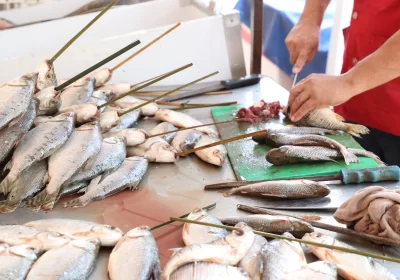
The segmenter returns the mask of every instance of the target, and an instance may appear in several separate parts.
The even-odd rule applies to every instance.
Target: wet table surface
[[[228,160],[221,169],[203,162],[194,155],[184,158],[180,158],[175,164],[151,164],[147,174],[141,183],[138,191],[133,192],[125,191],[101,201],[95,202],[83,208],[75,209],[64,209],[61,202],[74,198],[73,196],[62,199],[51,213],[32,213],[27,209],[19,209],[13,213],[0,216],[0,224],[22,224],[29,221],[47,218],[65,218],[80,219],[117,226],[125,232],[137,226],[146,225],[152,227],[169,220],[172,216],[177,217],[189,212],[198,207],[202,207],[217,202],[217,207],[209,212],[214,216],[243,215],[247,214],[236,209],[236,204],[242,204],[254,206],[268,205],[265,199],[236,196],[224,197],[216,191],[203,191],[205,185],[228,180],[235,180],[234,174]],[[202,96],[192,99],[194,103],[211,103],[235,101],[241,104],[251,105],[262,98],[268,102],[279,100],[285,105],[289,93],[269,78],[264,78],[259,85],[234,90],[232,94]],[[183,246],[181,235],[182,227],[181,223],[174,223],[155,230],[153,233],[158,243],[162,266],[173,252],[168,249]],[[400,249],[396,249],[373,244],[353,237],[322,231],[331,235],[360,249],[391,256],[400,257]],[[347,199],[353,193],[367,185],[354,185],[350,186],[332,185],[332,204],[339,205]],[[94,271],[89,279],[108,279],[107,272],[108,257],[111,249],[102,249]],[[189,113],[194,117],[205,123],[213,121],[209,109],[203,108],[183,112]],[[336,224],[336,221],[332,218],[333,212],[312,212],[308,211],[296,213],[315,213],[323,218],[322,222]],[[400,264],[388,262],[381,263],[391,270],[400,279]],[[155,120],[141,120],[138,126],[149,130],[156,125]],[[389,188],[396,188],[396,183],[379,184]],[[317,259],[309,253],[307,257],[312,261]]]

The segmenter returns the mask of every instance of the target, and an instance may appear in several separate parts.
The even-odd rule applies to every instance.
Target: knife
[[[338,207],[332,206],[256,206],[256,207],[269,209],[282,210],[320,210],[335,211],[339,208]]]

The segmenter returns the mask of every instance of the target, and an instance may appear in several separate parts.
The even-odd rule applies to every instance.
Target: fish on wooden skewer
[[[148,226],[142,226],[130,230],[118,243],[114,248],[110,255],[108,266],[108,272],[111,280],[124,280],[135,279],[139,280],[158,279],[161,272],[160,263],[157,244]],[[138,252],[133,255],[132,252]]]
[[[115,105],[123,109],[129,109],[141,104],[147,102],[128,95],[120,99],[115,101]],[[141,109],[143,116],[153,117],[159,109],[159,106],[155,103],[149,103],[149,104],[142,106]]]
[[[202,261],[198,262],[190,263],[180,267],[171,274],[170,280],[179,280],[183,279],[188,280],[204,280],[208,279],[229,280],[248,280],[252,279],[243,269],[236,267],[228,265],[224,265],[211,262]]]
[[[40,91],[48,87],[55,86],[57,85],[57,81],[53,63],[48,60],[44,60],[38,65],[34,71],[38,73],[37,82],[36,80],[35,85],[36,91]]]
[[[101,200],[109,196],[117,193],[127,188],[131,190],[136,190],[141,180],[146,173],[148,168],[148,161],[142,157],[128,157],[116,171],[108,176],[100,183],[101,175],[93,179],[90,183],[85,192],[85,194],[71,201],[64,203],[64,207],[72,207],[74,208],[83,207],[94,201]]]
[[[92,77],[92,79],[79,81],[62,91],[60,95],[61,107],[60,105],[59,111],[62,112],[67,108],[71,106],[83,104],[88,102],[94,91],[94,85],[95,81]]]
[[[193,149],[199,140],[202,135],[202,133],[193,129],[189,129],[191,130],[186,130],[177,132],[171,144],[177,152],[182,152],[188,150]]]
[[[58,95],[61,93],[56,91],[54,86],[49,86],[34,94],[34,97],[38,99],[40,102],[38,111],[37,115],[40,116],[46,115],[47,116],[53,115],[58,112],[59,108],[60,108],[61,104],[60,96]]]
[[[118,114],[118,111],[114,110],[109,110],[100,114],[100,126],[102,133],[108,132],[109,131],[113,128],[119,126],[120,122],[120,118]]]
[[[97,89],[97,90],[110,91],[111,91],[113,95],[117,96],[130,91],[131,89],[131,85],[128,83],[115,83],[111,84],[107,84]]]
[[[98,89],[93,92],[92,97],[93,97],[104,100],[108,101],[112,99],[114,96],[114,95],[111,90]]]
[[[217,166],[222,166],[225,161],[227,153],[226,149],[224,145],[219,145],[203,149],[195,152],[196,156],[197,156],[204,161]],[[216,142],[216,140],[211,137],[207,135],[202,135],[197,143],[194,148],[202,147],[202,146]]]
[[[133,147],[141,144],[145,142],[148,137],[148,135],[145,131],[141,129],[132,128],[129,128],[125,129],[114,129],[105,133],[103,133],[103,137],[120,137],[125,139],[127,148],[128,147]]]
[[[134,147],[127,147],[127,156],[141,156],[146,158],[150,162],[167,163],[171,163],[177,160],[176,154],[176,150],[161,137],[154,137],[146,140],[144,143]]]
[[[66,108],[61,112],[65,113],[69,113],[70,112],[75,114],[76,125],[80,125],[98,120],[100,118],[100,114],[97,105],[93,103],[83,103],[85,104],[74,105]]]
[[[337,267],[335,263],[324,261],[318,261],[316,262],[310,263],[298,270],[287,274],[282,280],[289,280],[293,279],[300,280],[338,280]]]
[[[139,119],[142,114],[142,113],[141,109],[133,110],[134,111],[128,113],[121,116],[122,113],[126,110],[119,107],[115,105],[108,105],[104,113],[108,112],[109,111],[114,111],[118,113],[119,119],[119,124],[111,129],[120,129],[131,128]]]
[[[170,123],[168,122],[162,122],[160,123],[150,131],[149,135],[154,135],[168,132],[177,130],[176,129],[176,127]],[[164,134],[166,135],[161,136],[164,140],[170,144],[176,135],[176,132],[171,132],[173,133]]]
[[[261,276],[263,267],[263,263],[262,259],[261,250],[268,242],[265,238],[259,235],[255,235],[254,240],[252,245],[246,254],[241,261],[240,261],[238,266],[244,269],[249,275],[252,280],[261,280]]]
[[[95,71],[87,75],[85,78],[86,79],[94,78],[95,80],[95,85],[94,83],[95,88],[98,88],[104,86],[112,77],[112,70],[108,68],[102,68],[102,69]]]

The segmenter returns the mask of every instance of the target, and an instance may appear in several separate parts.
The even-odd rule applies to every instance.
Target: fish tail
[[[13,189],[17,187],[16,181],[11,180],[9,176],[7,176],[0,184],[0,193],[3,193],[5,195],[9,194]]]
[[[14,212],[17,208],[19,206],[18,203],[10,203],[7,201],[0,201],[0,213],[2,213],[2,214]]]
[[[26,202],[25,201],[25,206],[26,206],[33,209],[32,211],[36,212],[40,210],[47,212],[51,211],[53,209],[54,205],[58,200],[60,196],[58,192],[50,194],[48,193],[46,189],[44,189],[44,190],[34,197]]]
[[[221,193],[222,193],[224,197],[227,197],[233,195],[235,193],[235,189],[233,188],[227,191],[217,191]]]
[[[357,163],[359,162],[359,158],[356,155],[345,148],[344,148],[340,150],[341,154],[342,154],[345,161],[346,165],[349,165],[351,163]]]
[[[64,203],[63,206],[65,208],[78,208],[86,206],[88,203],[89,205],[89,201],[81,198],[83,197],[79,197],[77,198],[72,200]]]
[[[349,151],[354,154],[358,156],[361,156],[368,157],[374,160],[378,165],[382,166],[386,166],[387,164],[382,161],[378,156],[371,152],[365,150],[357,149],[348,148],[348,152]]]
[[[354,124],[345,123],[346,128],[346,132],[347,132],[352,135],[356,137],[362,138],[361,137],[361,135],[364,134],[369,134],[369,129],[366,127],[362,125]]]

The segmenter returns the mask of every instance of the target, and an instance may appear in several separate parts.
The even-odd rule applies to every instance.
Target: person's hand
[[[0,18],[0,30],[2,30],[12,27],[13,25],[12,23],[6,20]]]
[[[346,75],[336,76],[332,76],[324,74],[312,74],[301,81],[294,87],[290,91],[290,93],[288,105],[290,109],[290,119],[295,122],[301,119],[310,111],[316,108],[335,106],[344,103],[355,95],[354,90]]]
[[[304,20],[300,20],[292,29],[286,38],[285,43],[288,49],[290,56],[290,61],[294,66],[292,72],[296,74],[301,71],[305,63],[310,62],[316,54],[318,50],[318,46],[320,38],[320,26],[314,23]]]

